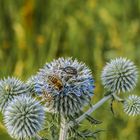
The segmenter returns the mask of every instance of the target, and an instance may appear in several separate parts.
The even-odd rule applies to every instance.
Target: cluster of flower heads
[[[73,116],[81,111],[82,107],[86,104],[90,103],[91,96],[93,95],[94,83],[91,72],[84,63],[79,63],[78,61],[71,58],[65,59],[60,57],[59,59],[45,65],[36,75],[31,77],[27,82],[27,84],[21,81],[16,78],[12,78],[8,77],[7,79],[0,80],[0,109],[4,116],[4,122],[9,134],[14,138],[19,139],[29,139],[36,136],[36,135],[43,127],[44,120],[45,116],[44,107],[40,103],[40,101],[36,100],[38,98],[33,98],[33,96],[37,97],[41,97],[41,103],[43,100],[45,106],[50,111],[57,114],[62,115],[66,117]]]
[[[84,105],[89,104],[94,92],[94,81],[90,69],[83,63],[79,62],[75,59],[69,58],[66,59],[62,58],[58,59],[46,64],[37,74],[29,79],[26,84],[16,78],[12,78],[8,77],[7,79],[0,80],[0,109],[4,115],[4,122],[9,134],[14,138],[19,139],[29,139],[36,136],[37,134],[43,127],[45,116],[44,105],[47,111],[60,115],[64,117],[72,117],[79,113],[82,109]],[[101,76],[103,85],[112,93],[116,95],[117,93],[130,91],[136,86],[137,80],[137,69],[133,62],[124,58],[117,58],[106,65],[103,71]],[[140,114],[140,96],[132,95],[123,101],[124,111],[129,115],[136,115]],[[39,98],[41,101],[35,100]],[[43,105],[39,103],[43,101]],[[32,98],[36,96],[38,98]]]
[[[37,132],[41,130],[43,126],[44,119],[45,113],[43,108],[39,102],[34,99],[30,96],[30,92],[28,87],[27,84],[24,83],[18,79],[13,77],[9,77],[7,78],[2,79],[4,80],[0,80],[0,109],[2,112],[4,116],[4,122],[9,134],[11,135],[11,137],[18,139],[28,139],[35,136]]]
[[[41,96],[43,101],[45,101],[45,105],[49,110],[49,111],[57,113],[67,117],[68,116],[72,116],[80,112],[80,111],[84,105],[89,103],[92,95],[93,95],[94,85],[94,83],[90,69],[83,63],[79,63],[76,59],[74,60],[71,58],[63,59],[65,58],[60,58],[57,60],[55,60],[50,63],[48,63],[34,76],[29,79],[28,82],[29,85],[32,85],[33,88],[30,88],[39,96]]]
[[[105,88],[109,91],[116,96],[116,94],[128,92],[132,91],[136,85],[136,84],[138,80],[138,72],[136,67],[133,62],[125,58],[118,58],[111,60],[104,68],[101,76],[102,82]],[[140,97],[133,95],[130,96],[124,100],[123,104],[124,106],[124,113],[125,111],[128,115],[132,115],[132,116],[140,114]]]

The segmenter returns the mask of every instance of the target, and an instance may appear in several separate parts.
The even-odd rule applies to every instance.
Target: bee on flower
[[[91,71],[85,64],[80,62],[80,64],[76,59],[68,58],[60,58],[56,60],[55,60],[50,63],[48,63],[41,69],[39,71],[36,76],[38,80],[32,82],[35,84],[34,89],[35,89],[37,93],[38,91],[40,96],[43,96],[44,91],[49,94],[52,98],[52,100],[47,103],[46,102],[46,107],[51,111],[60,114],[67,117],[68,116],[74,116],[75,114],[80,112],[84,105],[88,104],[89,103],[94,91],[94,81],[92,77]]]

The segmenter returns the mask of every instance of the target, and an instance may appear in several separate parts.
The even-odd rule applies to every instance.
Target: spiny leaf
[[[86,114],[86,118],[90,123],[95,124],[101,124],[102,122],[93,118],[92,116]]]

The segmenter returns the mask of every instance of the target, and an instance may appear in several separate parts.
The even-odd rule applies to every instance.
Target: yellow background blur
[[[0,0],[0,78],[14,75],[24,80],[25,80],[34,73],[47,62],[62,56],[65,57],[70,56],[84,62],[92,69],[96,84],[95,94],[93,98],[93,103],[102,98],[104,89],[101,84],[100,75],[105,62],[110,60],[110,59],[122,56],[131,59],[136,63],[139,68],[140,64],[140,0]],[[93,129],[99,128],[107,130],[101,133],[98,137],[99,140],[140,140],[140,117],[129,117],[123,113],[122,107],[116,103],[114,103],[114,108],[116,113],[115,117],[110,113],[109,102],[92,114],[97,118],[104,122],[99,126],[89,126]],[[3,125],[1,116],[0,131],[0,140],[11,140],[6,131]],[[140,95],[140,81],[133,93]],[[84,122],[83,127],[89,127],[88,122]]]

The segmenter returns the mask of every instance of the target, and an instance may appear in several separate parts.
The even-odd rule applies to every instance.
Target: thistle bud
[[[130,92],[136,85],[138,77],[138,74],[137,69],[133,62],[125,58],[119,58],[111,60],[111,62],[106,65],[103,70],[101,76],[102,82],[105,88],[106,88],[110,91],[114,93],[127,92],[127,91]]]
[[[17,96],[21,95],[22,94],[28,94],[28,89],[26,85],[21,81],[16,78],[12,77],[13,78],[8,77],[7,79],[4,79],[0,81],[0,109],[3,113],[4,110],[7,106],[9,102]]]
[[[136,95],[130,95],[124,102],[124,107],[123,105],[124,111],[124,112],[130,116],[140,115],[140,97]]]
[[[37,132],[41,130],[43,126],[45,115],[43,108],[40,104],[39,102],[32,98],[28,96],[23,95],[17,97],[9,103],[8,107],[5,109],[4,116],[4,122],[10,136],[16,139],[28,139],[35,136]]]

